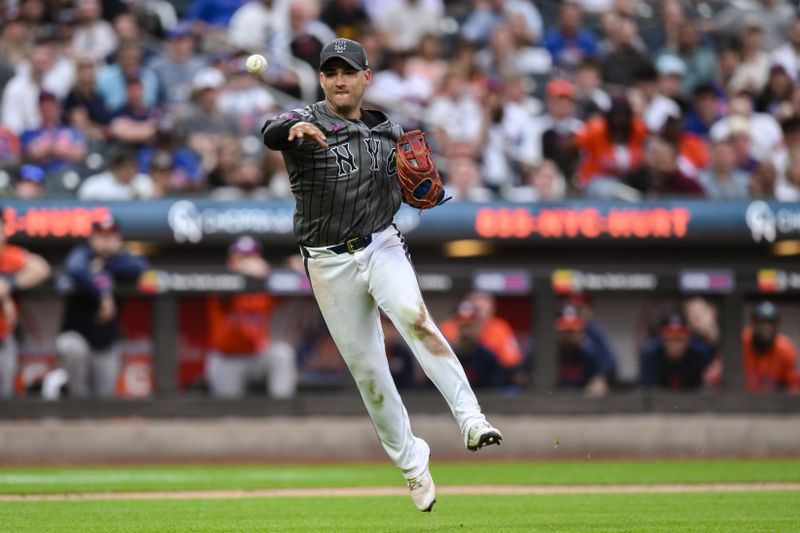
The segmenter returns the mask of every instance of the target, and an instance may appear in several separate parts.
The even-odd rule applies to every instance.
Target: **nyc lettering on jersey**
[[[338,176],[343,176],[355,172],[359,168],[355,162],[355,158],[351,150],[349,141],[336,146],[330,147],[329,150],[336,158],[337,171]],[[379,139],[367,138],[363,139],[370,157],[370,170],[376,172],[380,170],[380,159],[381,144]],[[396,148],[393,147],[390,151],[389,155],[385,161],[387,173],[392,176],[396,171],[396,164],[395,160]]]

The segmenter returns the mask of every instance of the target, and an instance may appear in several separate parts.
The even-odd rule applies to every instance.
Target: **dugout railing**
[[[634,269],[561,262],[502,268],[467,265],[422,268],[418,273],[426,298],[481,289],[502,297],[511,295],[528,299],[534,321],[531,327],[537,348],[531,387],[520,390],[480,390],[481,401],[487,411],[509,414],[570,414],[711,412],[720,413],[747,412],[792,413],[800,412],[800,397],[779,393],[745,394],[740,336],[750,301],[765,297],[792,304],[800,293],[800,269],[745,266],[739,269],[715,264],[682,268],[641,262]],[[647,298],[657,295],[677,301],[690,295],[703,295],[717,304],[721,334],[720,350],[723,360],[722,382],[718,389],[686,394],[626,387],[601,398],[585,398],[580,394],[556,389],[556,334],[553,322],[561,293],[579,288],[598,297],[624,294]],[[150,271],[137,287],[119,288],[122,293],[148,298],[151,304],[153,395],[142,399],[85,400],[63,399],[50,402],[29,396],[0,402],[0,418],[11,419],[50,417],[78,418],[85,417],[149,416],[159,417],[361,415],[364,410],[354,388],[345,386],[341,391],[302,389],[294,400],[273,400],[261,395],[235,400],[216,400],[193,391],[181,391],[178,385],[177,334],[179,299],[191,295],[264,290],[290,298],[311,298],[310,289],[301,274],[278,268],[263,285],[237,276],[223,273]],[[412,412],[438,413],[447,411],[443,400],[429,391],[402,391]],[[56,284],[29,292],[24,298],[53,298],[53,290],[70,290],[56,279]]]

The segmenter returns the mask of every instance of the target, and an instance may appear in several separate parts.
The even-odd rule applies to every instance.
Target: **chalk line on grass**
[[[0,501],[53,501],[86,500],[169,500],[289,497],[346,497],[407,495],[408,490],[400,487],[334,487],[330,488],[303,488],[257,489],[246,490],[240,489],[186,491],[94,492],[85,492],[46,494],[0,494]],[[437,486],[437,493],[441,495],[539,495],[562,494],[683,493],[718,492],[779,491],[800,491],[800,483],[706,483],[702,484],[648,484],[626,485],[529,485],[490,486],[486,485],[464,486]]]

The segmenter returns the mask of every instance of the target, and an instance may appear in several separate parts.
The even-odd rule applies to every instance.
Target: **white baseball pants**
[[[390,373],[378,308],[388,316],[411,349],[426,374],[441,392],[457,421],[464,437],[473,423],[484,418],[461,364],[430,316],[422,298],[415,272],[404,248],[404,238],[393,225],[374,235],[371,244],[359,252],[337,254],[325,248],[304,248],[307,270],[314,294],[330,333],[354,379],[383,446],[392,461],[409,477],[417,476],[427,467],[429,452],[427,444],[413,435],[408,415]]]
[[[239,398],[245,396],[248,383],[265,383],[270,397],[283,399],[294,397],[297,383],[296,358],[294,349],[290,344],[280,341],[271,341],[269,347],[262,353],[232,355],[212,351],[206,360],[205,375],[211,395],[220,398]]]
[[[75,331],[65,331],[58,335],[55,341],[56,349],[61,358],[62,364],[68,375],[69,395],[74,398],[86,398],[92,396],[103,398],[111,398],[115,396],[117,381],[122,364],[122,355],[120,345],[116,344],[105,350],[93,350],[86,339],[79,333]]]

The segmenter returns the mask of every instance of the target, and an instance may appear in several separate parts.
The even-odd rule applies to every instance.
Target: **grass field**
[[[412,531],[571,532],[800,532],[800,490],[761,490],[760,483],[800,483],[800,460],[623,462],[619,461],[591,461],[532,463],[434,463],[431,470],[442,492],[432,514],[418,513],[405,493],[375,496],[371,487],[394,487],[401,491],[403,484],[398,472],[386,465],[180,466],[0,469],[0,495],[12,495],[184,491],[180,499],[137,499],[147,494],[120,494],[118,499],[34,500],[0,501],[0,531],[25,533],[74,532],[315,532],[319,531],[390,532]],[[211,498],[185,491],[256,489],[342,488],[363,488],[364,496],[292,496]],[[690,485],[710,483],[753,483],[753,487],[739,487],[739,491],[680,492],[680,487],[667,488],[674,493],[615,493],[626,485]],[[539,488],[573,486],[578,490],[591,484],[593,493],[492,494],[493,487],[534,486]],[[466,487],[486,494],[457,494],[447,489]],[[607,486],[609,493],[595,492]]]

